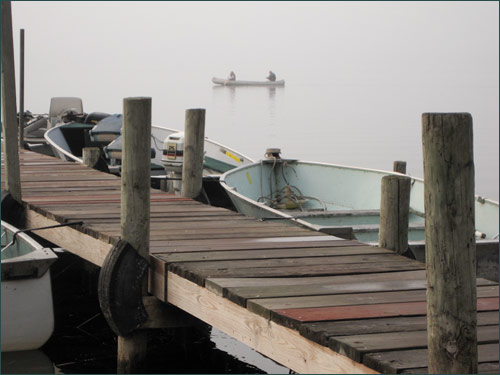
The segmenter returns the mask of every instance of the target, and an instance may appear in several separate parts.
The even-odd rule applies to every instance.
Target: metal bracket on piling
[[[98,284],[98,296],[101,309],[111,329],[119,336],[125,336],[141,326],[147,320],[148,315],[142,301],[142,289],[144,278],[147,274],[148,266],[148,262],[142,257],[137,252],[128,242],[121,240],[109,251],[100,272]]]

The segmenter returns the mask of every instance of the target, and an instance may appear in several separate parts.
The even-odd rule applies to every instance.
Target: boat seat
[[[353,227],[353,231],[361,233],[362,232],[378,232],[379,230],[379,224],[364,224],[362,225],[354,225]],[[422,223],[410,223],[409,226],[409,230],[425,230],[425,225],[422,221]]]
[[[317,210],[309,210],[305,211],[299,210],[289,210],[283,211],[295,218],[299,218],[326,217],[334,217],[357,216],[379,216],[381,211],[377,209],[369,210],[364,210],[333,210],[329,211]]]

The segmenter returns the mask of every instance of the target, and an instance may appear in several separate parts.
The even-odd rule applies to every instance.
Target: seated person
[[[269,71],[269,75],[270,76],[266,77],[269,81],[275,82],[276,80],[276,75],[271,71]]]
[[[228,79],[228,80],[235,81],[236,79],[235,73],[232,71],[231,71],[229,76]]]

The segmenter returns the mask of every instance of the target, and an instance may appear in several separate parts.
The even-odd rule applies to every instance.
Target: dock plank
[[[364,364],[373,369],[382,373],[394,374],[402,372],[408,369],[423,369],[427,367],[428,349],[415,349],[413,350],[401,350],[382,352],[371,353],[364,356],[363,361]],[[481,363],[499,362],[499,343],[495,344],[488,344],[478,345],[478,362]]]
[[[336,336],[329,339],[329,345],[331,349],[348,357],[358,362],[362,362],[363,356],[368,353],[381,352],[394,350],[423,349],[427,347],[427,330],[420,330],[418,331],[396,332],[376,333],[364,335]],[[499,335],[498,326],[492,325],[482,326],[477,327],[477,336],[478,344],[493,344],[499,342]]]
[[[300,325],[300,334],[322,345],[327,346],[331,337],[336,336],[350,336],[376,333],[397,332],[401,332],[423,330],[427,329],[427,319],[425,315],[413,316],[367,319],[361,319],[354,321],[350,320],[346,321],[337,321],[315,322]],[[497,311],[489,311],[487,312],[478,312],[477,317],[479,326],[484,325],[499,325],[499,315]]]
[[[303,322],[324,321],[347,320],[386,317],[408,316],[425,315],[427,312],[427,302],[406,302],[404,303],[391,303],[376,305],[364,305],[325,307],[297,309],[279,309],[271,312],[271,319],[280,324],[298,329]],[[499,299],[498,298],[478,298],[477,303],[477,311],[498,311],[499,307]]]
[[[391,291],[370,293],[361,293],[357,291],[352,294],[336,294],[309,296],[299,296],[279,298],[266,298],[254,300],[248,300],[247,305],[248,309],[264,317],[270,317],[271,311],[287,309],[322,308],[324,307],[364,305],[387,304],[426,301],[426,293],[425,284],[418,290]],[[499,292],[498,286],[481,286],[477,288],[477,294],[478,298],[494,297],[498,296]],[[393,288],[398,289],[400,282],[394,283]]]
[[[223,208],[209,206],[193,200],[151,189],[150,229],[151,292],[162,301],[171,303],[229,333],[259,351],[298,372],[315,373],[371,373],[378,371],[393,373],[425,373],[427,369],[426,340],[426,273],[424,264],[399,256],[388,250],[312,231],[280,221],[259,221]],[[37,225],[82,220],[84,225],[51,232],[50,239],[64,243],[71,252],[101,266],[108,251],[120,239],[121,183],[118,176],[102,173],[79,164],[20,150],[21,180],[28,221]],[[480,373],[498,373],[498,282],[477,278]],[[2,187],[4,183],[5,170],[2,158]]]
[[[354,263],[338,264],[312,264],[282,267],[259,267],[255,268],[245,267],[244,262],[238,262],[237,268],[229,267],[218,267],[215,265],[202,264],[197,267],[193,265],[193,262],[187,263],[173,263],[168,266],[168,270],[178,274],[200,285],[204,286],[205,280],[209,277],[252,277],[256,278],[263,277],[298,277],[323,276],[371,273],[424,269],[423,265],[417,262],[410,262],[405,259],[400,260],[396,260],[383,264],[377,262],[362,264]]]

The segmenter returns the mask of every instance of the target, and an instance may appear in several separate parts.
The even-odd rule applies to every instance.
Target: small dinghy
[[[1,352],[33,350],[40,348],[52,335],[54,328],[54,317],[50,273],[50,265],[58,258],[51,249],[45,248],[25,233],[1,220]]]

